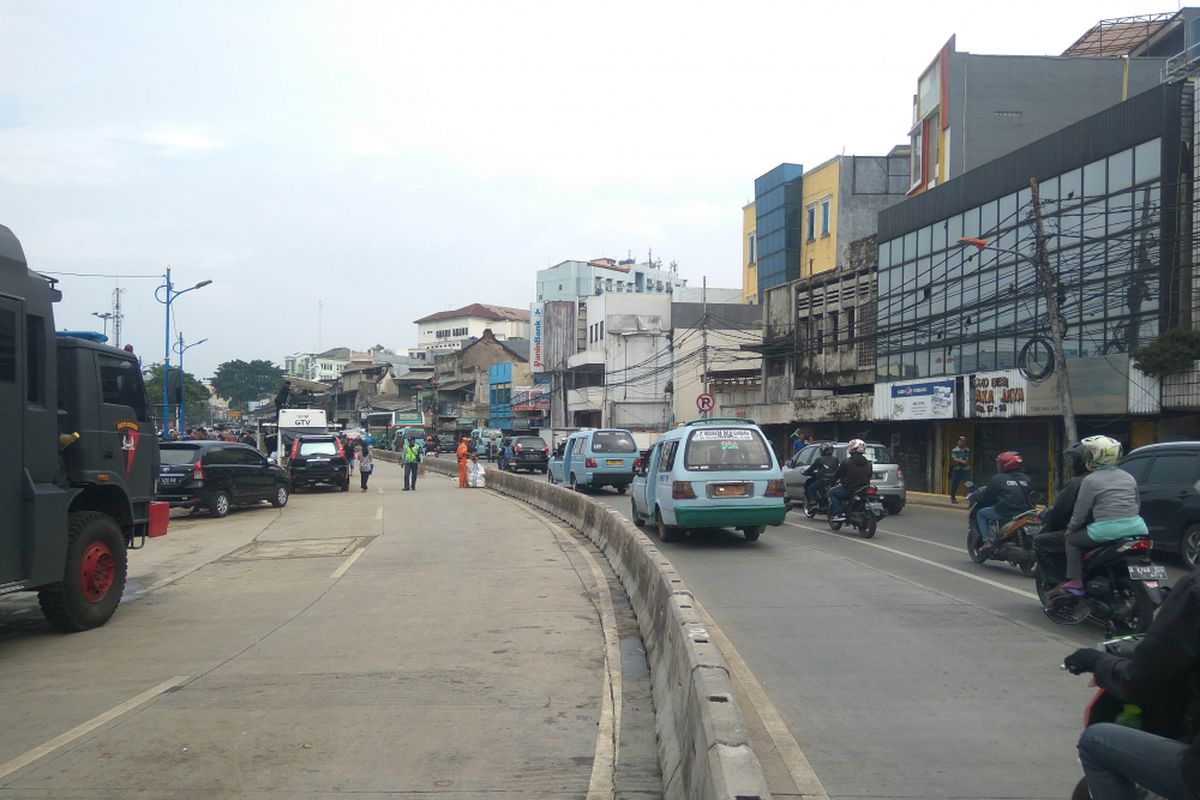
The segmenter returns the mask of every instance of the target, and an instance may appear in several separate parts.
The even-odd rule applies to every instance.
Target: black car
[[[438,433],[435,441],[437,453],[455,453],[459,439],[452,433]]]
[[[215,440],[168,442],[160,444],[160,469],[157,481],[157,499],[168,501],[172,507],[206,508],[213,517],[224,517],[234,506],[256,504],[266,500],[279,509],[287,504],[292,485],[286,471],[274,464],[252,447],[246,445]]]
[[[1138,484],[1141,504],[1140,513],[1148,527],[1155,549],[1180,554],[1185,565],[1192,570],[1200,565],[1200,491],[1196,488],[1200,478],[1200,440],[1147,445],[1133,450],[1120,462],[1120,468],[1132,474]]]
[[[536,436],[517,436],[512,439],[513,457],[507,468],[513,472],[522,471],[546,473],[548,468],[549,449],[544,440]]]
[[[340,439],[331,435],[300,436],[294,440],[289,451],[288,469],[294,487],[323,483],[337,486],[342,491],[348,491],[349,485],[348,464],[344,447]]]

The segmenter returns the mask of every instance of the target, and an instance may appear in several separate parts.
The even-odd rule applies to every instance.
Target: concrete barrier
[[[487,488],[521,500],[561,520],[588,537],[604,553],[628,595],[637,618],[651,670],[659,757],[667,800],[765,800],[770,797],[762,770],[751,744],[740,710],[733,696],[728,665],[695,610],[693,597],[677,572],[653,541],[614,510],[577,493],[544,481],[488,469]],[[424,461],[427,470],[456,476],[456,461],[430,456]],[[375,456],[385,461],[398,461],[395,453],[380,450]]]

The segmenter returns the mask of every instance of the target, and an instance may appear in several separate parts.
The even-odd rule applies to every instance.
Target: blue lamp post
[[[171,343],[170,328],[170,317],[171,303],[181,295],[211,284],[212,280],[204,280],[184,290],[174,290],[171,278],[171,269],[167,266],[164,284],[159,286],[155,292],[155,298],[166,306],[163,382],[163,420],[162,439],[169,439],[169,384]]]
[[[181,376],[180,383],[181,393],[184,393],[184,384],[186,374],[184,370],[183,358],[184,354],[188,349],[206,342],[207,338],[188,344],[184,343],[183,336],[180,332],[175,348],[175,352],[179,355],[179,369]],[[178,415],[178,428],[181,433],[185,430],[185,397],[181,397]]]

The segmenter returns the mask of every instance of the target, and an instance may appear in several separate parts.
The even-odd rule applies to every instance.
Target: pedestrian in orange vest
[[[458,461],[459,488],[467,488],[467,459],[468,453],[467,438],[463,437],[456,451],[456,456]]]

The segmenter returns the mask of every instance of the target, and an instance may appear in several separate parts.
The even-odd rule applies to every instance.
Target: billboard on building
[[[516,412],[539,412],[548,413],[550,409],[550,384],[536,384],[535,385],[513,386],[511,390],[511,402],[512,410]]]
[[[939,381],[909,382],[876,385],[876,417],[880,419],[905,420],[953,419],[955,407],[953,379]]]
[[[970,414],[977,418],[1005,418],[1027,416],[1026,380],[1018,369],[978,373],[971,377],[971,393]]]
[[[533,372],[539,373],[545,370],[545,361],[543,347],[544,328],[543,321],[543,303],[531,303],[530,366]]]

